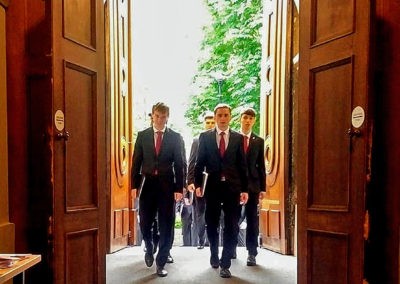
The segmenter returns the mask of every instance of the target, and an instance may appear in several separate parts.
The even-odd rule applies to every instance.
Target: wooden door
[[[130,45],[130,16],[131,2],[123,0],[113,0],[108,2],[107,8],[108,20],[109,50],[107,51],[108,61],[108,70],[109,86],[108,86],[111,110],[110,117],[111,139],[111,158],[110,173],[111,179],[109,223],[110,221],[109,252],[113,252],[127,246],[129,241],[133,242],[134,238],[136,214],[130,210],[130,166],[132,151],[131,134],[132,130],[131,115],[131,82]],[[132,228],[129,227],[132,222]]]
[[[106,142],[106,120],[104,32],[104,0],[56,0],[51,2],[52,19],[53,75],[54,155],[54,190],[52,226],[54,238],[53,256],[54,270],[54,283],[105,283],[106,225],[106,208],[105,200],[107,187]]]
[[[298,202],[298,283],[362,283],[363,279],[364,247],[363,228],[365,209],[365,195],[369,163],[368,147],[370,118],[368,111],[368,75],[370,31],[370,4],[368,0],[356,1],[300,0],[300,44],[298,117],[297,148],[298,159],[295,167],[297,180]]]
[[[260,133],[265,139],[265,157],[267,176],[267,196],[261,201],[260,216],[260,232],[262,239],[262,245],[267,248],[284,254],[292,253],[291,238],[288,234],[288,229],[290,216],[289,201],[289,164],[289,144],[290,130],[289,126],[290,112],[288,103],[290,91],[288,82],[289,76],[287,67],[290,62],[288,51],[289,42],[286,37],[290,34],[287,26],[289,18],[288,1],[280,0],[266,0],[264,6],[264,18],[262,48],[261,78]]]

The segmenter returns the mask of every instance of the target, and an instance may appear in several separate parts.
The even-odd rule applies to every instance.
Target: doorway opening
[[[128,54],[130,58],[120,57],[121,69],[127,71],[130,77],[126,86],[122,84],[131,96],[125,96],[120,103],[128,119],[123,122],[121,127],[125,132],[122,149],[116,149],[115,153],[122,153],[121,164],[125,165],[125,177],[133,150],[129,145],[134,144],[136,132],[149,126],[150,122],[148,115],[152,105],[158,101],[163,101],[170,106],[171,114],[168,126],[183,134],[188,154],[193,136],[190,128],[195,128],[194,122],[188,124],[184,115],[190,106],[190,95],[194,93],[191,83],[199,56],[198,49],[202,39],[202,26],[207,25],[208,13],[200,0],[196,6],[190,5],[178,9],[173,5],[183,4],[167,2],[163,4],[144,1],[133,4],[139,6],[126,8],[127,26],[121,31],[126,34],[126,41],[121,41],[122,45],[130,43],[120,54]],[[293,160],[293,138],[292,131],[295,126],[293,109],[297,75],[298,31],[298,5],[293,1],[286,6],[263,7],[263,13],[258,19],[261,29],[259,39],[262,53],[260,57],[260,87],[257,91],[259,116],[259,135],[265,139],[265,160],[268,170],[268,197],[260,203],[260,218],[261,242],[265,248],[284,254],[295,254],[295,210],[296,196],[293,183]],[[118,209],[111,213],[111,231],[110,238],[120,237],[122,245],[125,241],[137,245],[137,211]],[[241,100],[240,96],[231,96],[221,74],[215,73],[212,86],[215,98],[219,99],[224,91],[230,99]],[[123,196],[131,205],[122,205],[128,208],[135,203],[136,195],[127,189]],[[129,226],[116,231],[116,224],[124,226],[129,218]],[[196,18],[192,15],[203,15],[204,18]],[[128,238],[124,238],[124,232],[129,232]],[[232,60],[231,67],[239,61]],[[120,135],[116,136],[115,141],[120,141]],[[121,46],[116,46],[114,50],[121,49]],[[130,70],[125,70],[124,66],[129,66]],[[118,250],[124,246],[115,246]],[[224,76],[231,75],[224,72]]]
[[[193,115],[184,116],[188,108],[198,106],[198,101],[191,99],[192,95],[213,93],[211,101],[216,104],[221,98],[221,93],[226,93],[226,100],[235,100],[234,95],[230,97],[230,85],[224,81],[232,73],[236,72],[234,64],[240,65],[240,57],[234,57],[229,63],[230,72],[215,72],[193,84],[197,75],[202,75],[198,65],[208,61],[200,56],[209,56],[200,50],[200,46],[204,41],[204,26],[210,26],[212,19],[202,0],[177,9],[178,2],[171,2],[155,5],[151,3],[135,3],[136,7],[133,10],[133,36],[135,40],[132,47],[133,67],[133,93],[134,133],[149,126],[150,121],[148,115],[152,105],[159,100],[170,104],[171,114],[169,126],[182,133],[185,141],[186,153],[189,153],[191,142],[194,135],[192,129],[199,130],[197,121],[187,122]],[[269,249],[285,254],[296,254],[296,244],[295,213],[296,195],[293,183],[292,161],[289,157],[293,150],[293,137],[290,133],[295,126],[293,109],[295,101],[292,99],[296,94],[298,54],[298,1],[292,1],[288,6],[276,7],[263,7],[259,17],[255,17],[254,21],[260,21],[259,39],[260,51],[259,58],[260,74],[256,100],[250,100],[250,104],[257,101],[256,108],[259,112],[257,131],[265,140],[266,144],[265,156],[269,175],[268,180],[271,191],[267,199],[262,201],[260,211],[261,242]],[[202,93],[198,88],[201,83],[212,86]],[[277,162],[283,155],[288,161]],[[285,137],[279,137],[278,133],[283,130]],[[246,102],[246,94],[242,90],[242,98]],[[274,57],[285,58],[273,62]],[[238,120],[234,113],[234,120],[237,126]],[[207,106],[208,100],[204,99],[203,104]],[[285,25],[278,24],[285,20]],[[243,6],[243,10],[250,7]]]

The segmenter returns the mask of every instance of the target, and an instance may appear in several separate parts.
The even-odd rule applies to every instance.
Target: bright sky
[[[143,121],[143,116],[150,112],[153,104],[159,101],[166,103],[170,108],[170,117],[168,125],[182,134],[187,144],[192,138],[183,116],[187,106],[188,97],[191,92],[190,84],[197,67],[196,63],[199,56],[199,50],[202,37],[202,27],[210,20],[202,0],[134,0],[133,31],[133,59],[134,81],[133,79],[135,118],[135,132],[149,126],[149,120]]]

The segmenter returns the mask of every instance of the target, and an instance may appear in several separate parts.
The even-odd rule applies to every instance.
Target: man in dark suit
[[[146,247],[145,262],[148,267],[152,267],[154,260],[153,251],[154,247],[152,236],[152,225],[157,215],[159,232],[160,236],[159,241],[159,249],[156,259],[157,271],[157,275],[161,277],[167,276],[168,272],[164,268],[170,251],[172,240],[172,231],[174,227],[174,220],[175,200],[181,200],[184,183],[184,158],[182,153],[183,141],[182,136],[178,133],[166,127],[166,125],[169,115],[169,107],[162,103],[157,103],[152,108],[152,126],[138,133],[132,160],[132,182],[133,188],[141,190],[139,202],[139,207],[140,227]]]
[[[243,108],[240,118],[241,128],[241,133],[243,136],[243,148],[247,159],[248,175],[248,185],[249,197],[248,201],[245,205],[245,217],[247,222],[246,235],[246,246],[248,253],[247,266],[256,266],[256,259],[258,242],[259,228],[259,213],[258,208],[259,200],[264,197],[266,190],[266,173],[264,151],[264,139],[251,132],[256,120],[256,113],[254,109],[250,108]]]
[[[159,232],[157,216],[155,217],[152,227],[153,251],[153,255],[157,252],[159,240],[160,239]],[[171,241],[171,249],[172,249],[174,238],[175,217],[175,212],[174,210],[173,214],[174,217],[172,234]],[[174,261],[170,253],[167,258],[167,263],[173,263]],[[153,125],[152,117],[152,113],[149,113],[150,121],[150,127],[154,126]],[[185,152],[183,152],[184,158],[185,156],[184,163],[185,161],[184,168],[185,170],[187,166],[186,161]],[[146,247],[144,247],[144,251],[146,252]],[[183,148],[184,150],[184,144],[182,144]]]
[[[198,249],[203,249],[206,243],[206,227],[205,218],[206,202],[204,197],[199,196],[195,195],[193,204],[194,210],[194,231],[196,235],[195,237],[196,244]],[[188,190],[193,191],[195,190],[194,179],[194,171],[197,155],[199,144],[199,139],[194,137],[192,144],[189,158],[188,175]],[[209,130],[215,128],[214,113],[210,111],[206,111],[203,117],[203,122],[204,130]]]
[[[220,268],[220,276],[224,278],[232,277],[229,269],[231,265],[231,258],[236,245],[239,228],[238,224],[240,211],[240,203],[246,203],[248,198],[245,156],[242,147],[242,136],[239,132],[234,131],[229,128],[229,123],[231,119],[231,107],[226,104],[218,104],[214,110],[214,117],[216,124],[215,129],[209,130],[200,134],[199,139],[199,144],[198,155],[195,167],[195,175],[196,195],[199,196],[203,178],[203,172],[205,168],[208,173],[208,179],[205,191],[206,205],[206,211],[205,216],[207,227],[207,234],[210,245],[211,256],[210,263],[213,268]],[[218,243],[218,232],[221,210],[222,209],[224,213],[223,248],[221,257],[219,260]]]

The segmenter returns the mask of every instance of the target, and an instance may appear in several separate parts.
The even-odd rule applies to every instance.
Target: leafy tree
[[[232,127],[237,130],[240,128],[239,113],[242,106],[252,107],[259,113],[260,97],[260,73],[261,51],[260,31],[262,24],[262,0],[204,0],[211,16],[211,21],[210,25],[203,27],[204,37],[201,46],[201,56],[198,60],[198,70],[193,79],[193,84],[196,91],[190,98],[189,107],[184,116],[190,121],[194,136],[202,130],[202,124],[198,122],[205,110],[213,110],[219,102],[228,103],[233,109]],[[253,130],[259,134],[259,119]]]

